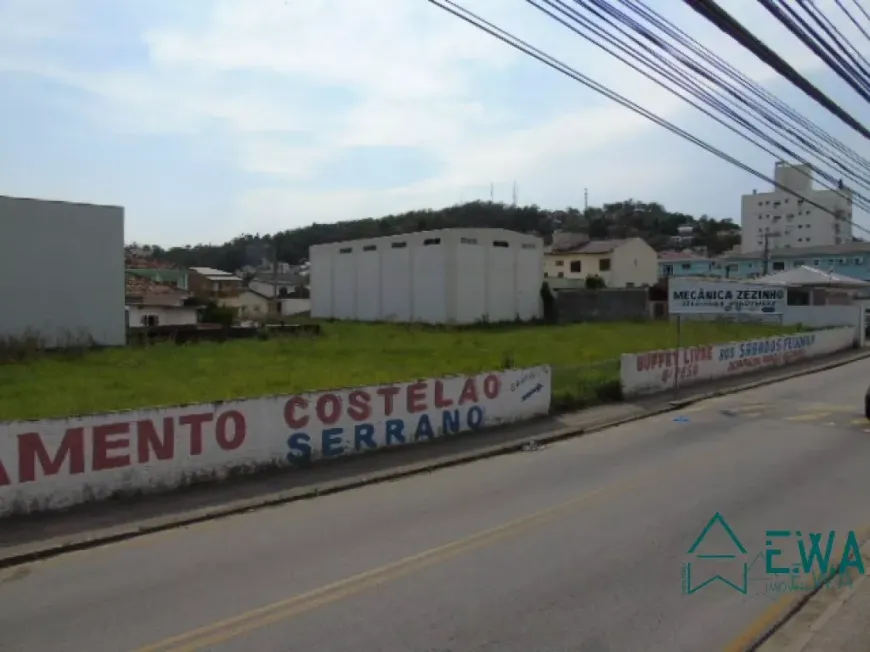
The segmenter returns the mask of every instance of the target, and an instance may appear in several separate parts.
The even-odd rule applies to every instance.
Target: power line
[[[518,50],[627,108],[691,142],[722,159],[764,181],[824,212],[833,215],[837,220],[846,222],[870,234],[869,230],[831,211],[825,207],[793,190],[778,183],[773,179],[739,161],[731,156],[601,84],[584,75],[575,69],[488,21],[450,0],[429,0],[430,3]]]
[[[868,11],[864,9],[860,2],[860,0],[853,0],[854,3],[858,9],[864,16],[869,22],[870,20],[870,13],[868,13]]]
[[[842,59],[816,32],[813,28],[804,21],[791,6],[780,1],[780,7],[776,7],[773,0],[756,0],[765,8],[782,24],[798,38],[820,58],[842,79],[866,100],[870,102],[867,83],[853,67]]]
[[[614,23],[585,0],[574,0],[575,4],[584,8],[599,19],[597,24],[560,0],[527,0],[528,3],[661,86],[665,88],[727,128],[776,158],[781,156],[765,146],[653,76],[646,72],[588,34],[583,29],[603,38],[618,49],[643,62],[654,71],[703,103],[714,108],[756,136],[784,152],[790,157],[810,166],[831,184],[828,188],[845,200],[851,199],[840,192],[835,178],[817,167],[790,148],[770,136],[739,113],[745,105],[754,108],[776,129],[785,130],[787,139],[810,151],[811,156],[818,156],[819,145],[810,143],[804,138],[787,128],[761,107],[745,98],[718,78],[662,41],[656,36],[618,10],[599,0],[588,0],[599,8],[626,23],[652,43],[667,51],[678,61],[710,82],[725,87],[731,94],[732,98],[701,87],[691,77],[672,65],[665,68],[642,52],[623,42],[602,28],[601,22],[613,26],[624,37],[649,52],[645,44]],[[858,193],[854,193],[858,198],[860,207],[870,210],[870,200]],[[870,188],[870,178],[849,174],[866,188]],[[563,14],[564,19],[538,4],[542,2]],[[653,53],[653,59],[663,60],[661,56]],[[812,177],[811,173],[798,169],[806,176]],[[565,21],[574,21],[580,29]],[[725,104],[736,105],[736,111]]]
[[[755,37],[741,24],[725,11],[713,0],[683,0],[686,4],[718,28],[784,77],[855,130],[870,140],[870,131],[797,71],[783,59]]]
[[[856,28],[870,41],[870,33],[868,33],[844,6],[841,0],[834,0],[835,2]],[[870,21],[870,15],[861,6],[858,0],[853,0],[853,1],[861,12],[863,12],[868,21]]]
[[[801,6],[829,37],[835,45],[839,47],[847,57],[851,59],[854,66],[860,69],[862,74],[866,77],[868,76],[868,71],[865,66],[870,67],[870,64],[857,47],[855,47],[843,33],[825,16],[824,12],[817,8],[806,0],[797,0]]]
[[[739,70],[717,55],[691,36],[676,26],[640,0],[618,0],[622,4],[627,6],[667,35],[691,51],[693,55],[709,63],[727,77],[737,82],[739,86],[801,126],[862,167],[870,167],[870,161],[862,157],[754,81],[750,79]],[[836,159],[831,160],[844,170],[845,166]]]

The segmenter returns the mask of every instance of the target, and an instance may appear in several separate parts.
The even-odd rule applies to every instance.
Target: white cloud
[[[70,68],[61,61],[46,59],[41,48],[47,37],[60,35],[74,23],[79,33],[91,34],[100,27],[86,20],[89,0],[81,0],[49,21],[30,8],[50,0],[5,0],[0,3],[0,37],[13,34],[2,19],[18,13],[13,47],[0,45],[0,67],[37,71],[86,89],[108,100],[107,124],[126,129],[194,133],[218,125],[233,144],[234,164],[246,171],[269,175],[267,182],[300,184],[350,147],[420,147],[444,165],[437,177],[386,192],[263,190],[239,201],[261,230],[287,226],[268,222],[268,205],[279,197],[307,219],[336,220],[419,206],[451,203],[468,187],[519,180],[525,187],[548,187],[548,178],[563,178],[566,168],[604,183],[608,174],[628,178],[589,155],[607,149],[612,151],[653,126],[649,121],[596,96],[566,78],[556,97],[541,91],[534,80],[512,90],[517,104],[545,107],[540,117],[507,103],[493,104],[485,91],[492,79],[500,79],[527,59],[515,51],[422,0],[216,0],[198,5],[208,10],[196,20],[157,22],[141,32],[149,57],[147,67]],[[686,104],[519,0],[464,0],[465,5],[661,115],[674,118]],[[752,0],[733,0],[722,5],[800,70],[811,71],[824,65]],[[662,6],[670,19],[757,81],[769,82],[776,74],[682,4]],[[636,178],[663,180],[686,172],[677,164],[649,166],[643,171],[630,161]],[[558,74],[541,65],[536,68],[541,79],[558,79]],[[349,99],[330,100],[330,89],[341,89]]]

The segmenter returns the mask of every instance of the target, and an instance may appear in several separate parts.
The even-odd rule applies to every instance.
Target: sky
[[[740,195],[769,185],[455,18],[425,0],[0,0],[0,195],[124,205],[126,241],[170,246],[224,241],[245,233],[261,233],[491,198],[510,203],[515,181],[518,202],[547,208],[582,207],[587,189],[589,205],[632,199],[661,202],[670,210],[739,221]],[[686,103],[521,0],[463,0],[463,5],[770,177],[775,158],[738,138]],[[870,158],[866,141],[680,2],[652,2],[665,16],[850,147]],[[854,115],[867,116],[866,103],[753,0],[719,0],[723,7]],[[870,57],[870,43],[829,0],[817,0],[834,23]],[[870,229],[868,216],[858,213],[857,221]]]

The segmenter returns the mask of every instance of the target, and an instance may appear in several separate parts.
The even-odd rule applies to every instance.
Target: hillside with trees
[[[729,250],[739,243],[739,227],[731,221],[669,212],[661,204],[628,200],[596,207],[590,207],[583,211],[570,207],[563,210],[548,210],[535,206],[514,206],[490,202],[475,202],[457,205],[438,210],[419,210],[396,215],[326,224],[316,224],[271,235],[244,235],[222,245],[201,244],[170,248],[150,247],[154,257],[183,267],[204,266],[233,271],[277,254],[278,259],[293,264],[308,258],[308,249],[313,245],[330,242],[392,235],[424,230],[463,227],[479,227],[502,228],[527,233],[536,233],[548,241],[554,231],[559,230],[585,233],[593,239],[641,237],[657,250],[674,248],[672,240],[681,226],[693,226],[693,235],[690,241],[684,241],[682,247],[706,248],[711,256]]]

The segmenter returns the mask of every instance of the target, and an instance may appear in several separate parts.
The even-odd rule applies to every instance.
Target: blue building
[[[768,255],[768,274],[806,265],[849,277],[870,281],[870,242],[854,242],[845,244],[810,247],[771,249]],[[659,260],[659,277],[702,276],[747,279],[765,275],[762,252],[733,253],[714,258],[705,258],[690,254],[673,253],[661,254]]]

